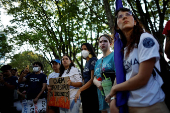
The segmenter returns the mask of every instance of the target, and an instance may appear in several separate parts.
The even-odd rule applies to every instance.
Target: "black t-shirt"
[[[13,90],[9,88],[5,85],[0,83],[0,107],[11,106],[13,105],[14,97],[14,88]],[[12,76],[8,78],[4,78],[4,81],[11,85],[14,85],[16,89],[17,88],[18,78],[16,76]]]
[[[22,94],[26,94],[26,92],[28,88],[28,86],[27,82],[20,82],[22,83],[18,83],[18,88],[19,92],[24,93]],[[18,99],[21,99],[22,96],[20,95],[18,95]]]
[[[27,98],[28,100],[33,99],[35,99],[40,92],[41,92],[43,85],[43,83],[47,83],[47,76],[46,75],[42,73],[38,74],[30,73],[32,74],[28,74],[26,77],[28,85],[27,94]],[[46,96],[44,92],[39,98],[46,98]]]

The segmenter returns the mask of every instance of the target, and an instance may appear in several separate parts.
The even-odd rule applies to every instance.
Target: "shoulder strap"
[[[103,71],[102,70],[103,58],[102,56],[101,68],[101,74]]]

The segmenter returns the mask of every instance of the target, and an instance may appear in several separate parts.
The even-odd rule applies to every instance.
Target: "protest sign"
[[[48,107],[49,106],[53,106],[69,109],[70,107],[70,94],[69,90],[70,88],[68,84],[67,83],[67,79],[68,81],[69,77],[59,77],[57,78],[50,78],[49,83],[49,84],[52,89],[49,93]]]
[[[34,100],[26,100],[22,102],[22,113],[45,113],[46,111],[46,99],[45,98],[43,99],[38,99],[37,103],[35,105],[33,101]]]

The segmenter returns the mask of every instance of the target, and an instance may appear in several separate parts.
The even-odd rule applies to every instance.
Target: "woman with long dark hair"
[[[84,60],[85,58],[86,62],[83,72],[83,76],[84,84],[78,91],[75,97],[75,101],[77,101],[77,98],[78,100],[80,93],[81,95],[81,99],[82,103],[83,113],[90,113],[88,112],[95,113],[100,113],[99,108],[98,102],[97,89],[95,85],[93,84],[94,68],[95,64],[97,60],[96,56],[93,49],[92,45],[88,43],[85,43],[81,45],[81,53]]]
[[[60,73],[59,77],[68,77],[70,78],[67,82],[70,87],[70,109],[60,108],[60,113],[79,113],[80,102],[80,98],[79,97],[76,103],[74,100],[75,96],[77,92],[82,85],[82,79],[80,71],[76,68],[70,57],[68,55],[64,55],[62,58],[62,62],[60,68]]]
[[[114,96],[118,91],[129,91],[130,95],[128,101],[129,113],[169,113],[169,112],[164,102],[165,96],[164,92],[162,91],[161,86],[163,83],[162,78],[156,72],[156,76],[153,76],[153,71],[155,66],[158,70],[160,70],[159,59],[160,58],[159,51],[159,45],[156,39],[149,33],[147,33],[138,20],[129,9],[125,8],[120,8],[115,14],[115,24],[114,29],[118,32],[123,43],[123,46],[122,50],[124,54],[124,67],[126,74],[126,81],[120,84],[114,85],[110,93],[106,98],[107,103],[108,101],[113,106],[115,106],[115,99],[110,102],[110,97]],[[114,110],[110,112],[113,113]]]

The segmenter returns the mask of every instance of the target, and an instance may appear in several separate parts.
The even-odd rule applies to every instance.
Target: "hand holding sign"
[[[52,88],[51,87],[50,85],[47,86],[48,92],[50,92]]]
[[[67,83],[69,86],[73,84],[72,83],[70,79],[70,77],[67,81]]]

